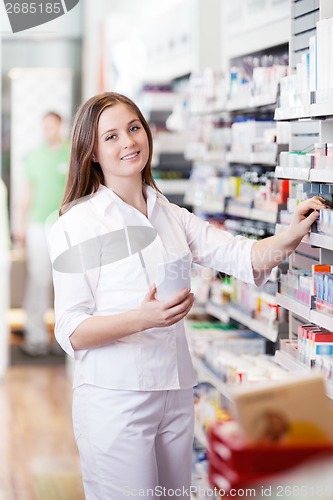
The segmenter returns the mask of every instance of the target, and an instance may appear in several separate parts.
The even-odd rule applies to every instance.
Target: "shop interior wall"
[[[80,1],[76,8],[64,16],[45,25],[23,32],[12,34],[9,25],[4,25],[4,16],[2,16],[1,33],[2,37],[1,44],[1,84],[0,88],[2,149],[1,154],[1,175],[6,185],[8,192],[8,206],[10,206],[11,198],[11,183],[15,182],[11,177],[10,171],[11,167],[10,142],[11,134],[11,82],[9,74],[13,68],[69,68],[73,75],[73,111],[81,101],[82,59],[82,5]],[[22,300],[24,284],[24,262],[20,259],[12,259],[11,297],[11,307],[20,307]]]

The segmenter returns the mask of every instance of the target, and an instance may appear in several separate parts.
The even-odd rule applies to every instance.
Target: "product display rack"
[[[220,196],[220,199],[193,200],[189,191],[184,200],[192,204],[197,214],[218,215],[225,217],[276,224],[280,206],[276,206],[276,212],[265,209],[265,203],[262,204],[262,208],[249,207],[236,198]],[[253,96],[248,99],[233,99],[225,102],[223,108],[215,108],[209,107],[197,114],[201,116],[207,116],[214,114],[223,116],[226,121],[234,121],[239,116],[251,115],[256,116],[269,116],[273,118],[274,110],[276,103],[276,95]],[[233,320],[240,323],[271,341],[276,342],[279,335],[283,335],[286,331],[286,325],[277,325],[255,319],[230,305],[224,307],[209,300],[206,307],[207,313],[225,323]],[[274,155],[265,153],[236,154],[231,152],[227,153],[225,159],[230,172],[241,165],[250,169],[255,166],[264,166],[268,168],[276,166],[277,147]],[[203,156],[196,158],[190,157],[196,163],[204,160]]]
[[[314,232],[310,232],[309,234],[304,237],[303,236],[302,242],[312,246],[333,251],[333,236]],[[276,231],[277,233],[283,230],[286,226],[281,224],[277,224],[276,227]]]
[[[195,211],[199,216],[204,213],[214,216],[219,215],[228,218],[255,221],[275,225],[277,221],[277,217],[280,206],[276,207],[276,212],[265,210],[265,202],[261,208],[250,207],[243,204],[236,198],[222,196],[218,199],[192,200],[193,192],[190,192],[185,200],[193,206]],[[208,300],[205,306],[205,312],[224,323],[235,321],[261,336],[274,345],[279,337],[285,337],[287,330],[287,325],[257,319],[231,305],[221,305]],[[226,121],[230,121],[230,117],[236,119],[238,114],[243,116],[247,114],[273,116],[276,96],[257,96],[246,101],[236,100],[226,102],[223,108],[209,108],[199,113],[199,116],[215,115],[223,117]],[[273,155],[256,153],[237,155],[230,153],[218,156],[212,152],[208,154],[190,158],[195,162],[202,162],[207,164],[214,163],[214,158],[222,171],[231,171],[241,164],[248,169],[260,167],[269,169],[276,166],[278,147]],[[220,376],[212,371],[201,358],[192,353],[193,362],[199,383],[207,383],[212,385],[222,397],[222,405],[229,405],[233,397],[232,385],[222,381]],[[207,446],[207,439],[201,425],[197,424],[195,430],[196,439],[205,447]],[[271,282],[277,281],[275,276]]]
[[[195,201],[191,203],[194,208],[208,214],[222,214],[262,222],[266,222],[274,225],[277,221],[277,216],[278,212],[265,211],[264,209],[254,208],[250,208],[239,205],[236,200],[224,198],[222,198],[218,201],[216,200],[206,201],[199,203]]]
[[[326,117],[331,117],[333,114],[333,101],[330,101],[326,103],[319,103],[299,106],[292,108],[277,108],[275,112],[275,119],[279,121],[286,121],[302,119],[313,119],[318,118],[322,119]]]
[[[277,325],[255,319],[244,313],[232,305],[222,306],[215,304],[211,301],[208,301],[206,308],[206,312],[217,319],[226,324],[231,319],[237,321],[256,333],[261,335],[272,342],[276,342],[279,335],[286,332],[286,324]]]
[[[209,383],[217,389],[219,393],[229,400],[233,399],[232,398],[232,390],[229,385],[225,383],[207,367],[201,359],[196,356],[192,354],[193,364],[200,382],[204,382]]]
[[[302,141],[317,142],[333,142],[333,102],[313,104],[286,109],[278,108],[275,112],[275,120],[292,122],[290,151],[306,149],[306,145],[301,147]],[[291,67],[295,67],[302,54],[307,49],[306,45],[308,37],[314,34],[314,27],[309,26],[310,20],[316,21],[319,16],[319,6],[325,5],[324,11],[326,16],[329,9],[329,0],[296,1],[291,1],[294,18],[292,26]],[[253,319],[231,305],[220,305],[208,300],[206,312],[225,323],[232,319],[246,326],[269,340],[274,342],[283,337],[288,325],[278,325],[266,324]],[[262,221],[274,224],[279,220],[279,214],[268,213],[265,209],[256,209],[243,206],[234,198],[224,197],[221,201],[211,200],[197,203],[195,207],[199,213],[214,214]],[[333,236],[316,232],[312,232],[303,239],[302,244],[309,249],[307,253],[302,246],[302,252],[296,252],[290,259],[290,268],[300,269],[304,266],[311,266],[311,262],[333,264]],[[329,316],[280,293],[276,293],[277,304],[287,310],[289,315],[289,337],[293,340],[295,332],[293,330],[296,321],[309,322],[333,331],[333,316]],[[289,168],[277,166],[275,160],[265,157],[262,162],[267,166],[276,166],[275,173],[276,178],[310,183],[333,184],[333,170]],[[193,360],[199,381],[208,382],[229,400],[232,400],[232,384],[224,384],[206,365],[201,359],[193,355]],[[297,374],[308,374],[312,369],[285,351],[276,351],[274,361],[287,371]],[[225,156],[227,164],[260,165],[260,157],[255,154],[245,157],[239,154],[229,153]],[[240,100],[226,103],[223,109],[209,109],[209,113],[243,112],[249,105]],[[325,382],[328,398],[333,399],[333,384]],[[299,133],[298,125],[304,121],[311,120],[311,128],[304,124],[304,129]],[[312,120],[318,121],[318,132],[312,133]],[[207,441],[198,430],[197,438],[203,445]],[[313,253],[311,247],[318,247],[319,257]],[[286,228],[281,224],[277,224],[276,232]],[[221,487],[225,487],[224,477],[220,476]],[[308,8],[312,11],[303,13],[302,8]],[[286,207],[278,206],[278,213]]]
[[[276,351],[275,356],[275,361],[281,366],[287,370],[293,373],[297,374],[306,373],[310,373],[311,369],[304,364],[296,360],[291,356],[284,352]],[[333,400],[333,384],[326,382],[325,385],[326,393],[329,398]]]
[[[275,115],[276,120],[287,120],[291,122],[291,151],[298,151],[297,135],[301,133],[307,134],[307,124],[318,121],[318,139],[311,138],[311,132],[308,139],[308,147],[303,149],[309,151],[314,142],[328,142],[332,141],[333,125],[333,101],[329,101],[316,103],[317,92],[313,92],[307,98],[313,104],[277,108]],[[290,259],[290,269],[311,269],[311,263],[333,264],[333,236],[313,230],[303,238],[301,255],[297,256],[297,250]],[[289,338],[294,340],[296,333],[294,325],[308,323],[333,331],[333,316],[320,312],[288,295],[277,293],[277,303],[289,311]],[[312,20],[312,25],[307,23],[307,41],[303,36],[304,52],[309,48],[309,37],[316,35],[316,21],[333,17],[333,4],[327,0],[314,0],[314,2],[291,2],[292,11],[295,15],[292,22],[302,19]],[[296,182],[303,183],[333,184],[333,170],[305,167],[285,167],[277,166],[275,173],[276,177],[283,179],[289,179],[291,184]],[[276,362],[292,372],[311,371],[310,367],[286,352],[278,350],[275,354]],[[294,61],[299,51],[295,38],[291,37],[293,41],[290,46],[290,60]],[[333,385],[326,382],[326,389],[328,397],[333,398]],[[314,253],[309,250],[317,246],[319,258],[314,260]],[[278,224],[275,232],[281,231],[285,226]],[[317,83],[321,77],[317,66]],[[309,251],[304,250],[308,247]],[[332,90],[326,93],[330,94]]]

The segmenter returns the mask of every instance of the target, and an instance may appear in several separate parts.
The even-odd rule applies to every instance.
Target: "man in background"
[[[70,146],[68,142],[63,140],[61,133],[62,121],[61,116],[53,111],[44,114],[43,121],[44,144],[27,155],[24,165],[24,173],[26,182],[20,208],[20,215],[19,229],[14,235],[14,239],[17,243],[26,247],[27,266],[27,280],[23,305],[26,313],[25,336],[22,350],[27,354],[33,356],[42,356],[49,353],[49,332],[44,320],[44,316],[51,303],[51,286],[52,282],[51,267],[46,239],[45,222],[49,215],[60,207],[62,201],[69,162]]]

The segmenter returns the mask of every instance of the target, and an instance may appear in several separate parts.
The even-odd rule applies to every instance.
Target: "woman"
[[[319,199],[308,200],[297,207],[289,228],[275,236],[257,242],[221,231],[187,211],[172,204],[158,191],[151,174],[152,137],[147,123],[137,106],[126,97],[111,92],[90,98],[79,110],[74,121],[69,175],[61,216],[52,228],[49,238],[55,290],[56,337],[63,349],[76,359],[74,381],[73,418],[75,435],[80,454],[86,499],[119,500],[126,497],[165,497],[190,498],[191,470],[191,455],[193,436],[193,403],[192,388],[196,381],[185,337],[183,320],[193,304],[193,295],[190,290],[190,270],[192,262],[215,268],[245,281],[260,285],[268,278],[270,271],[290,254],[309,230],[323,204]]]

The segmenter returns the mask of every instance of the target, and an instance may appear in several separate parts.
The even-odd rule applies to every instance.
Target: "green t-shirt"
[[[33,188],[32,201],[29,216],[29,221],[34,222],[45,222],[48,216],[54,211],[59,209],[62,201],[68,169],[70,150],[70,144],[64,141],[60,146],[55,149],[49,148],[46,144],[28,154],[26,158],[24,170],[26,176]]]

